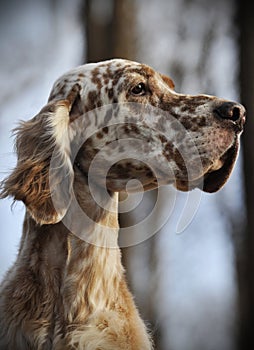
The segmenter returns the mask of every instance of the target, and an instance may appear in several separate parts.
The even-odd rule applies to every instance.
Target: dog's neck
[[[106,199],[107,210],[102,208],[92,199],[92,195],[84,181],[81,174],[77,174],[74,184],[74,189],[77,196],[77,201],[84,213],[90,217],[88,228],[84,227],[82,232],[72,232],[66,225],[65,220],[57,224],[38,226],[28,213],[25,220],[23,236],[19,256],[22,262],[22,266],[31,269],[36,279],[46,294],[49,288],[51,296],[53,290],[55,296],[59,301],[59,292],[63,304],[58,306],[63,309],[64,318],[70,322],[82,322],[90,314],[98,309],[110,308],[116,302],[120,284],[123,279],[123,272],[120,251],[117,245],[118,226],[117,209],[117,193],[110,196]],[[96,196],[100,196],[100,191],[98,187]],[[73,227],[80,229],[78,224]]]

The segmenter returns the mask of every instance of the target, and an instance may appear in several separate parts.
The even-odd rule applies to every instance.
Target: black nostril
[[[233,107],[232,111],[232,115],[231,119],[234,121],[237,121],[241,116],[241,112],[239,107],[237,106],[238,107]]]
[[[225,102],[215,108],[215,112],[217,115],[218,116],[223,119],[228,119],[236,122],[237,121],[242,120],[244,123],[245,117],[245,108],[240,104],[233,102]]]

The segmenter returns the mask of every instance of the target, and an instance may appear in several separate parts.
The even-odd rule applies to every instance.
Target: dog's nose
[[[240,104],[233,102],[225,102],[215,108],[215,112],[217,116],[218,116],[222,119],[226,119],[231,120],[235,122],[241,126],[245,123],[246,111],[244,107]]]

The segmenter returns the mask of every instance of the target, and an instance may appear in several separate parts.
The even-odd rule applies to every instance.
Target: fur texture
[[[126,284],[119,248],[117,244],[118,224],[117,212],[118,192],[124,191],[129,181],[135,178],[141,182],[145,190],[172,183],[181,191],[199,187],[208,192],[215,192],[226,182],[235,161],[238,149],[238,141],[245,119],[245,111],[241,105],[206,95],[191,96],[176,93],[171,79],[142,64],[125,60],[116,59],[82,66],[67,73],[56,82],[51,92],[48,104],[30,121],[22,122],[16,130],[17,165],[7,179],[3,181],[1,196],[23,201],[27,210],[24,222],[23,233],[17,259],[6,275],[1,285],[0,308],[0,350],[26,350],[30,349],[47,350],[81,349],[92,350],[152,350],[152,342]],[[136,191],[135,185],[131,190]]]

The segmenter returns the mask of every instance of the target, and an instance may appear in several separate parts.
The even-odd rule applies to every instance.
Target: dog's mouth
[[[176,181],[176,189],[183,191],[188,191],[193,189],[198,188],[205,192],[213,193],[219,190],[227,181],[233,169],[238,153],[239,146],[239,142],[238,137],[234,144],[215,162],[213,164],[203,176],[193,181],[186,182],[184,181]]]
[[[214,164],[204,176],[203,183],[198,187],[205,192],[212,193],[218,191],[227,181],[233,169],[238,154],[239,144],[238,138],[233,146]]]

